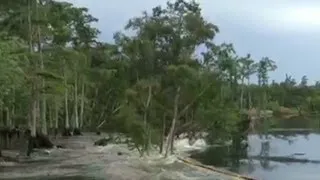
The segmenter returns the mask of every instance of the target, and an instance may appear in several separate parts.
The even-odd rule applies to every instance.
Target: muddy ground
[[[94,142],[102,137],[87,132],[84,136],[52,139],[55,144],[63,145],[66,149],[59,149],[55,148],[50,150],[42,150],[33,154],[29,159],[21,154],[18,158],[19,162],[0,161],[0,179],[25,180],[48,179],[88,180],[94,179],[95,180],[103,179],[112,180],[174,180],[186,180],[190,179],[201,180],[227,180],[231,178],[210,172],[201,171],[176,160],[176,158],[172,157],[165,159],[156,156],[152,156],[147,158],[138,158],[137,152],[129,151],[126,145],[110,145],[103,147],[93,146]],[[4,151],[4,155],[7,154],[14,156],[19,154],[19,152],[8,151]]]

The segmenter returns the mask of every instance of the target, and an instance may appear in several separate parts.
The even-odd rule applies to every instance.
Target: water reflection
[[[248,149],[247,143],[241,143],[241,138],[237,139],[235,139],[236,141],[229,146],[217,146],[206,149],[204,152],[198,153],[200,152],[195,152],[191,154],[191,158],[192,158],[196,159],[204,164],[209,165],[213,165],[225,168],[235,172],[238,172],[239,167],[241,164],[241,160],[243,159],[247,159],[247,147]]]
[[[305,131],[293,132],[293,131],[282,133],[278,131],[262,135],[248,135],[248,142],[249,146],[246,150],[238,149],[238,154],[243,154],[240,157],[240,163],[235,167],[234,159],[235,157],[232,152],[230,146],[217,147],[213,147],[200,154],[193,154],[192,157],[199,160],[204,163],[209,165],[213,165],[221,167],[226,167],[230,170],[241,173],[250,175],[261,178],[264,180],[302,179],[311,180],[320,180],[320,174],[319,170],[320,166],[320,152],[319,154],[320,146],[320,134]]]

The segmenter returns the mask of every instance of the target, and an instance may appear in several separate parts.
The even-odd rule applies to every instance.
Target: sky
[[[216,37],[215,41],[219,43],[232,43],[240,56],[244,56],[249,52],[256,61],[264,57],[268,57],[276,62],[278,69],[274,72],[270,74],[270,78],[279,81],[284,80],[286,74],[291,75],[299,82],[302,76],[306,75],[309,80],[309,84],[313,84],[316,80],[320,80],[320,62],[319,58],[320,44],[320,0],[270,0],[266,1],[254,0],[225,0],[221,1],[215,0],[198,0],[203,10],[203,16],[209,21],[219,26],[220,32]],[[160,5],[165,5],[166,0],[116,0],[112,1],[100,0],[66,0],[77,6],[87,7],[92,15],[100,20],[96,25],[102,33],[99,38],[104,41],[111,41],[114,32],[121,30],[130,18],[141,15],[142,11],[149,10],[155,6]]]

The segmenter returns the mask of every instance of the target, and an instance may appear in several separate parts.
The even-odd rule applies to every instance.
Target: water
[[[295,131],[288,129],[265,134],[267,135],[248,135],[248,143],[249,147],[243,150],[238,150],[238,156],[232,155],[232,147],[228,146],[222,147],[212,147],[201,153],[194,154],[191,156],[205,164],[226,168],[235,172],[252,176],[262,180],[283,180],[287,179],[294,180],[320,180],[320,134],[316,132],[312,132],[308,130],[303,131],[299,130]],[[289,122],[285,122],[281,121],[281,126],[285,128],[311,128],[301,121]]]
[[[320,139],[320,135],[313,133],[309,135],[299,135],[291,136],[287,137],[287,140],[272,136],[267,140],[262,139],[255,135],[251,135],[249,138],[249,144],[251,148],[249,149],[248,154],[250,156],[255,156],[260,154],[263,149],[263,142],[269,142],[269,147],[266,149],[264,149],[266,156],[273,157],[290,157],[298,159],[320,160],[320,153],[319,155],[320,145],[319,143]],[[310,180],[316,180],[320,179],[320,171],[319,173],[320,164],[316,163],[287,162],[285,160],[281,162],[277,162],[273,160],[251,160],[251,165],[246,166],[248,167],[243,166],[241,170],[256,177],[260,177],[264,180],[281,180],[285,179]]]

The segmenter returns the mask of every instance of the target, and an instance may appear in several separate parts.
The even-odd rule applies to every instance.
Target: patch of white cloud
[[[306,6],[304,7],[302,6],[298,7],[285,8],[277,14],[280,18],[278,20],[278,24],[282,24],[281,23],[290,25],[287,27],[292,28],[301,28],[302,30],[307,29],[316,30],[320,30],[320,6],[310,7],[312,6]]]
[[[267,30],[274,32],[315,32],[320,30],[320,1],[306,1],[282,0],[270,0],[266,1],[248,0],[238,1],[240,0],[226,0],[222,1],[198,0],[200,2],[206,17],[219,23],[224,23],[218,21],[226,21],[235,25],[241,26],[245,26],[248,28],[253,28],[264,31]]]
[[[310,81],[319,79],[318,62],[318,53],[317,44],[320,40],[320,37],[317,35],[320,30],[320,0],[266,0],[268,1],[257,0],[195,0],[200,3],[205,19],[219,26],[221,31],[216,38],[217,43],[226,42],[233,42],[239,55],[245,56],[249,52],[257,60],[264,56],[267,56],[276,61],[279,68],[276,72],[271,75],[272,79],[283,79],[285,72],[299,78],[307,72],[308,77]],[[109,1],[103,0],[66,0],[78,6],[88,7],[91,14],[100,19],[96,25],[102,32],[100,39],[107,41],[111,41],[114,32],[121,30],[130,18],[141,15],[143,10],[148,10],[160,4],[165,6],[166,0],[134,0],[136,1],[122,0]]]
[[[225,0],[221,1],[207,0],[197,0],[203,9],[203,13],[206,18],[218,25],[226,23],[235,25],[244,28],[249,28],[260,31],[264,33],[273,32],[286,32],[290,31],[299,32],[315,32],[320,30],[320,1],[276,0],[270,0],[266,1],[256,0]],[[101,24],[109,24],[111,30],[121,30],[129,18],[140,15],[145,10],[149,10],[158,5],[165,5],[166,0],[137,0],[133,1],[123,0],[110,1],[100,0],[66,0],[80,6],[84,6],[89,8],[91,13],[97,17],[102,21]]]

